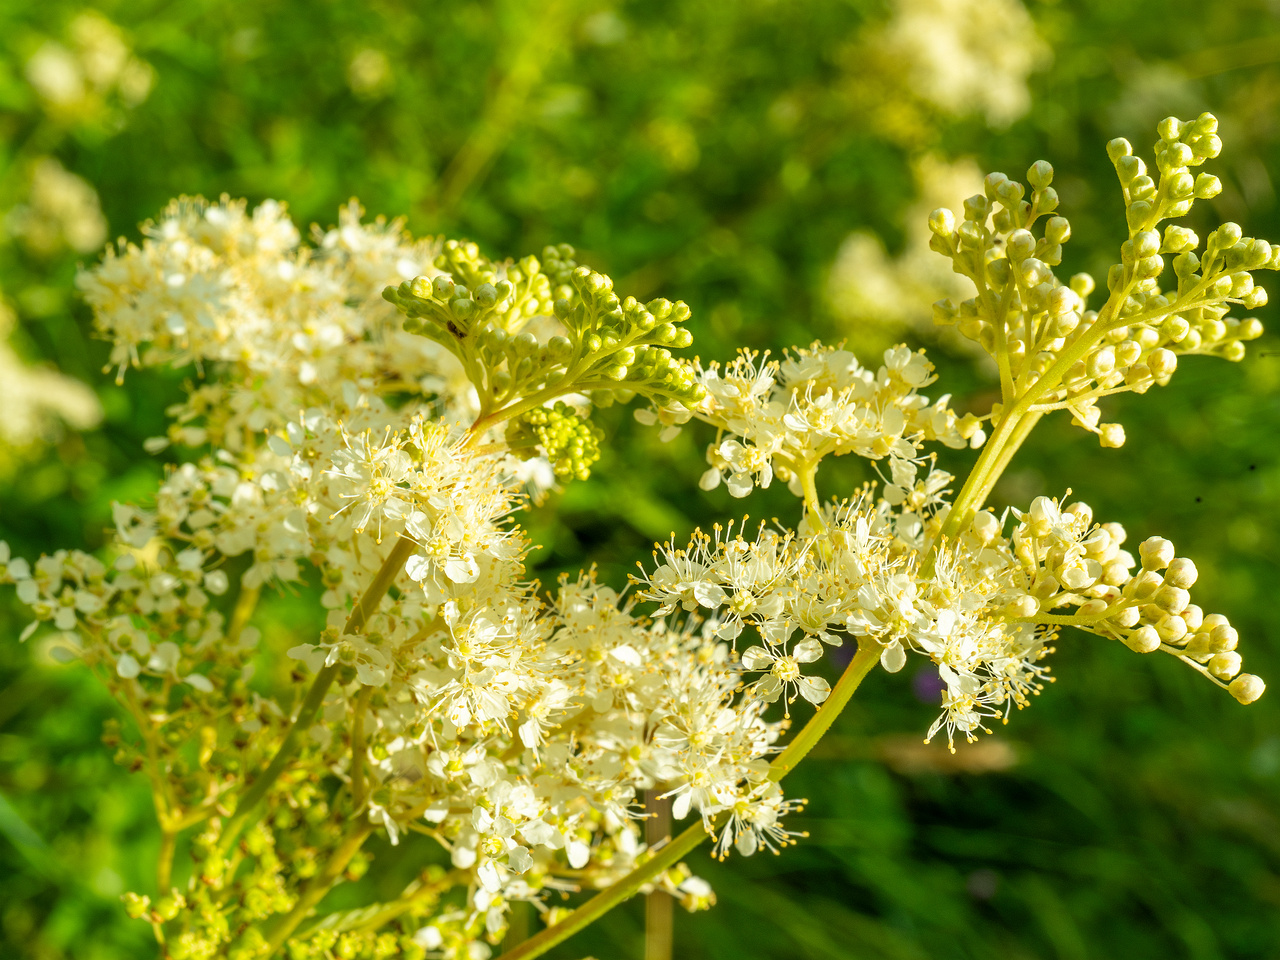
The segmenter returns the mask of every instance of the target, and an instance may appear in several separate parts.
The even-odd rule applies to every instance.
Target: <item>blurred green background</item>
[[[517,255],[567,241],[628,294],[686,299],[701,357],[845,338],[874,366],[877,351],[898,340],[928,347],[959,407],[986,408],[991,378],[973,356],[920,321],[952,280],[921,250],[923,213],[975,191],[986,169],[1020,176],[1033,159],[1049,158],[1074,234],[1063,268],[1104,274],[1121,237],[1123,209],[1103,143],[1123,134],[1146,152],[1160,117],[1212,110],[1221,118],[1223,195],[1195,211],[1197,230],[1234,218],[1251,234],[1280,239],[1273,185],[1280,174],[1280,4],[1029,0],[743,0],[408,2],[397,0],[132,0],[87,6],[75,0],[0,0],[0,294],[0,536],[19,553],[102,545],[112,500],[145,498],[164,466],[142,450],[191,371],[143,371],[117,387],[72,284],[78,263],[93,263],[107,237],[139,237],[137,226],[179,193],[283,199],[301,224],[334,222],[338,205],[357,195],[371,214],[405,215],[411,231],[472,237],[494,255]],[[1078,635],[1063,637],[1053,667],[1059,680],[979,751],[921,751],[918,740],[934,715],[927,676],[876,674],[788,791],[812,802],[793,824],[811,835],[782,856],[689,861],[720,896],[713,912],[676,918],[676,958],[1280,958],[1280,693],[1246,709],[1179,664]],[[1058,418],[1040,428],[996,493],[999,505],[1072,490],[1136,538],[1168,535],[1202,570],[1196,600],[1239,626],[1247,668],[1280,684],[1280,633],[1275,624],[1280,466],[1280,350],[1268,336],[1239,365],[1188,359],[1169,387],[1113,403],[1130,444],[1112,452]],[[118,894],[149,889],[156,835],[146,784],[113,765],[98,737],[115,706],[85,673],[16,640],[23,617],[6,596],[0,619],[0,957],[132,960],[156,955],[146,925],[125,919]],[[656,539],[741,513],[742,504],[696,488],[706,436],[691,428],[666,446],[617,407],[599,413],[615,442],[593,476],[527,517],[543,582],[592,562],[616,585]],[[643,909],[633,902],[560,949],[558,957],[639,958]],[[306,597],[266,606],[272,643],[293,644]],[[795,518],[795,501],[776,488],[749,505],[753,516]],[[825,496],[872,475],[842,462],[819,478]],[[961,476],[972,454],[949,454],[945,462]]]

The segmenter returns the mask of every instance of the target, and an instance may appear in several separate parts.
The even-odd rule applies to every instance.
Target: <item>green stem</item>
[[[256,586],[249,588],[242,587],[234,608],[226,636],[228,641],[234,644],[238,641],[243,630],[251,618],[260,597],[261,587]]]
[[[674,902],[670,893],[656,888],[645,897],[644,960],[672,960],[674,933]],[[648,816],[645,825],[646,840],[651,850],[659,843],[669,839],[671,827],[671,798],[663,798],[660,787],[645,792],[645,805]]]
[[[809,516],[813,518],[811,522],[820,528],[824,525],[821,513],[821,505],[816,488],[816,482],[817,462],[805,462],[801,463],[796,469],[796,473],[800,480],[803,493],[804,505]]]
[[[256,778],[240,799],[221,836],[220,847],[223,851],[229,849],[248,822],[255,808],[292,760],[301,745],[303,734],[308,729],[342,666],[340,662],[322,668],[317,674],[303,704],[291,723],[284,739],[266,770]],[[345,625],[344,634],[359,633],[378,606],[416,547],[415,541],[402,535],[390,552],[369,586],[357,602]]]
[[[502,955],[498,960],[531,960],[562,942],[638,892],[640,888],[672,867],[710,836],[701,821],[691,826],[624,877],[592,898],[567,917]],[[862,644],[829,697],[791,743],[770,765],[769,778],[776,781],[783,779],[812,748],[829,728],[879,657],[878,646],[869,641]]]
[[[481,178],[518,125],[522,108],[541,77],[548,60],[560,47],[559,43],[568,4],[557,2],[530,6],[535,22],[522,26],[523,43],[508,60],[509,67],[486,104],[483,114],[443,174],[436,211],[447,214],[453,211],[470,186]]]
[[[373,688],[366,686],[361,689],[353,708],[354,713],[352,731],[352,762],[351,787],[353,810],[359,813],[364,801],[364,771],[365,753],[364,716]]]
[[[170,891],[172,867],[176,845],[176,831],[162,826],[161,835],[161,845],[157,862],[157,895],[163,897]]]
[[[789,744],[770,764],[769,779],[779,783],[809,753],[834,722],[875,664],[879,660],[880,652],[879,645],[869,640],[860,641],[854,656],[826,700]]]

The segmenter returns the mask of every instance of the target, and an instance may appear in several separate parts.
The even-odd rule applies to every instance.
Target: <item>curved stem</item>
[[[771,762],[768,777],[775,782],[781,781],[809,753],[838,717],[866,676],[878,661],[881,652],[878,644],[870,640],[859,641],[857,651],[830,694],[813,716],[780,754]]]
[[[265,771],[256,778],[240,799],[221,836],[220,847],[223,851],[229,849],[248,822],[254,809],[291,761],[301,745],[303,732],[309,728],[325,697],[341,668],[341,662],[323,668],[318,672],[303,704],[291,723],[283,741]],[[357,602],[346,623],[344,634],[360,632],[416,548],[414,540],[402,535],[392,548],[370,585]]]
[[[540,956],[638,892],[645,885],[673,866],[710,836],[702,822],[696,822],[624,877],[592,898],[567,917],[502,955],[498,960],[527,960]],[[857,652],[829,697],[791,743],[770,765],[769,778],[775,781],[783,779],[812,748],[830,727],[879,657],[879,649],[872,641],[861,642]]]

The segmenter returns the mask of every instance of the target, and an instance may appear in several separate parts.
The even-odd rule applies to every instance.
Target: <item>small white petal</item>
[[[830,687],[827,681],[820,677],[801,677],[797,682],[797,686],[801,695],[808,701],[815,704],[819,704],[826,700],[830,692]]]
[[[896,641],[885,647],[881,655],[881,664],[888,673],[898,673],[906,664],[906,653],[901,643]]]
[[[135,678],[140,674],[141,668],[137,660],[131,654],[125,653],[118,658],[116,671],[119,676],[125,679],[131,679]]]

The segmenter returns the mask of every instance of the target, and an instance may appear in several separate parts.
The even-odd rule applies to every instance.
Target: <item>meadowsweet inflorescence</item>
[[[696,811],[721,856],[795,843],[781,819],[799,806],[778,783],[823,732],[874,662],[895,673],[915,654],[935,665],[946,689],[930,733],[970,739],[1038,692],[1064,626],[1180,658],[1245,704],[1262,695],[1263,681],[1242,671],[1235,629],[1189,602],[1197,568],[1157,536],[1130,553],[1120,525],[1096,522],[1086,504],[1044,497],[1000,517],[983,506],[993,483],[1039,417],[1061,408],[1114,447],[1124,431],[1099,419],[1100,398],[1168,381],[1180,352],[1238,357],[1258,322],[1226,319],[1229,303],[1262,304],[1249,270],[1280,265],[1280,251],[1225,224],[1200,245],[1184,227],[1154,228],[1217,190],[1212,177],[1187,173],[1221,148],[1209,116],[1160,124],[1158,185],[1122,140],[1109,147],[1126,192],[1129,232],[1100,309],[1085,309],[1092,281],[1053,276],[1070,229],[1057,210],[1047,163],[1030,168],[1031,191],[997,173],[966,204],[962,225],[946,210],[932,215],[935,247],[978,287],[976,298],[936,310],[997,360],[1003,397],[987,415],[962,414],[919,393],[936,379],[924,353],[894,346],[874,371],[843,349],[814,344],[773,359],[746,352],[722,368],[672,355],[691,342],[686,304],[621,297],[565,245],[511,263],[487,260],[473,243],[410,240],[399,223],[365,222],[353,204],[307,248],[280,205],[181,200],[80,280],[119,370],[163,363],[208,365],[153,445],[195,452],[167,474],[150,506],[115,505],[116,540],[104,558],[62,550],[30,564],[0,544],[0,575],[34,614],[23,639],[45,626],[55,631],[54,651],[92,667],[123,704],[138,734],[107,730],[119,760],[151,778],[162,835],[156,899],[130,893],[128,912],[152,923],[170,958],[485,957],[506,933],[511,903],[529,900],[554,923],[538,952],[576,926],[546,905],[547,891],[607,887],[602,909],[640,888],[674,891],[691,909],[711,905],[710,889],[679,863],[680,841],[656,850],[642,839],[643,791],[669,797],[677,820]],[[546,593],[527,577],[528,541],[513,517],[551,485],[586,479],[604,441],[592,406],[641,395],[651,404],[635,416],[669,437],[695,420],[716,428],[701,485],[745,497],[779,477],[804,504],[795,528],[736,522],[661,545],[626,597],[585,573]],[[312,911],[333,885],[371,868],[363,843],[376,829],[395,843],[409,830],[437,840],[449,864],[429,866],[398,900],[316,918]],[[324,623],[315,637],[284,650],[293,672],[285,694],[253,675],[265,639],[252,622],[261,591],[301,581],[317,585]],[[824,458],[852,453],[880,463],[885,482],[823,503],[814,480]],[[958,494],[928,447],[933,443],[982,451]],[[858,652],[834,689],[813,665],[847,640]],[[180,889],[171,882],[176,837],[191,830],[191,879]],[[815,717],[781,749],[797,699],[821,706]],[[1173,254],[1177,288],[1160,289],[1164,253]]]

